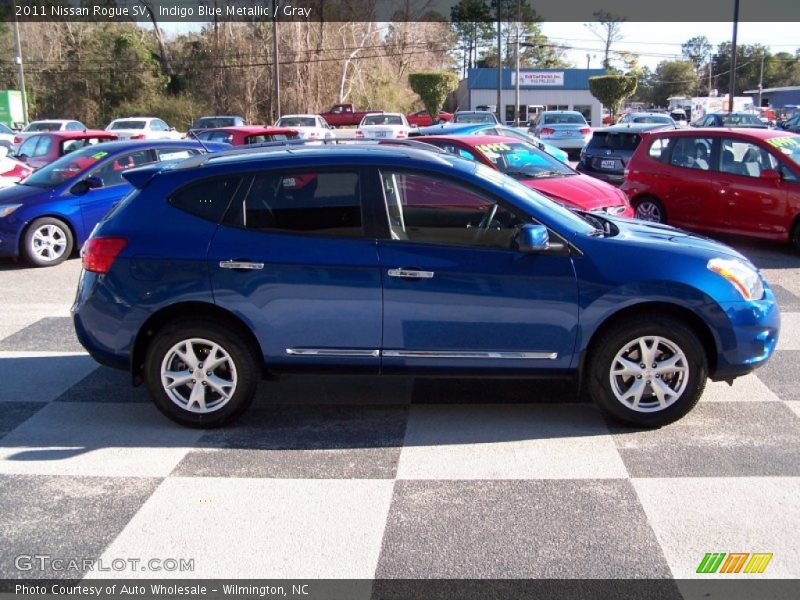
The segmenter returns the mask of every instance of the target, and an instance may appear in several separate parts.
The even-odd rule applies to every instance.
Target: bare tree
[[[604,44],[604,56],[603,65],[605,69],[610,69],[610,58],[611,46],[618,41],[622,39],[622,24],[626,18],[617,16],[605,10],[601,10],[593,13],[598,22],[597,24],[586,24],[587,29],[600,39]]]

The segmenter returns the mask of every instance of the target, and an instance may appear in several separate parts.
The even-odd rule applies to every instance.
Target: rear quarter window
[[[220,222],[241,181],[240,177],[219,177],[221,178],[207,179],[189,184],[179,189],[168,198],[168,203],[178,209],[194,216],[213,222]]]
[[[664,163],[668,162],[669,150],[672,140],[671,138],[658,138],[651,141],[648,150],[648,155],[654,159]]]

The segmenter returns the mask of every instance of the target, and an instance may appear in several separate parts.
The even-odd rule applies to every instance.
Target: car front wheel
[[[157,407],[169,418],[183,425],[204,428],[217,427],[233,420],[243,413],[253,401],[259,378],[255,351],[235,329],[194,321],[181,321],[172,324],[158,333],[148,349],[145,362],[145,379],[149,392]]]
[[[26,230],[23,238],[22,251],[24,258],[31,264],[38,267],[53,266],[63,262],[71,255],[73,247],[73,237],[69,228],[65,223],[58,219],[47,217],[35,220]]]
[[[696,335],[683,323],[670,317],[655,317],[648,319],[638,319],[620,323],[604,334],[594,347],[589,362],[589,389],[591,396],[601,409],[623,423],[636,426],[659,427],[676,421],[689,412],[698,402],[706,383],[708,367],[705,352]]]

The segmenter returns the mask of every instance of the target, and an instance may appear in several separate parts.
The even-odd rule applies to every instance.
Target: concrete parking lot
[[[407,378],[297,377],[262,384],[255,405],[235,426],[213,431],[186,430],[169,422],[151,404],[144,389],[131,387],[127,374],[97,366],[76,341],[68,314],[80,268],[77,258],[48,270],[0,260],[0,575],[4,578],[73,578],[93,573],[20,568],[17,556],[37,554],[90,559],[194,559],[192,572],[142,572],[132,568],[110,574],[123,577],[422,578],[691,578],[707,552],[768,552],[774,555],[763,577],[800,578],[800,385],[800,256],[784,246],[725,238],[760,266],[781,304],[783,329],[777,352],[767,366],[729,385],[710,383],[698,407],[680,422],[656,431],[635,431],[606,422],[593,406],[579,402],[570,386],[522,381],[428,380]]]

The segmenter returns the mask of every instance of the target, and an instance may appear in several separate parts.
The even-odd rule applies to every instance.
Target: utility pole
[[[760,75],[758,89],[758,107],[760,108],[762,105],[762,98],[763,78],[764,64],[765,58],[765,54],[762,53],[760,64]]]
[[[515,127],[520,127],[520,44],[520,0],[517,0],[517,11],[516,34],[515,57],[515,65],[516,73],[515,78],[515,98],[514,123]]]
[[[23,65],[19,27],[16,15],[16,2],[14,2],[14,26],[15,52],[16,55],[14,60],[17,66],[18,76],[18,83],[22,96],[24,125],[28,125],[28,106]]]
[[[734,11],[733,30],[731,56],[731,67],[729,93],[729,103],[728,112],[732,114],[734,107],[734,102],[736,83],[737,41],[739,10],[739,0],[734,0]]]
[[[498,119],[501,123],[505,123],[501,113],[502,93],[502,76],[503,72],[502,63],[502,43],[501,26],[500,3],[498,0],[497,5],[497,54],[497,105],[496,112]]]
[[[273,123],[281,116],[280,82],[279,59],[279,49],[278,40],[279,34],[278,30],[277,7],[277,0],[272,0],[272,34],[273,56],[273,84],[275,104],[274,104],[276,112]]]

